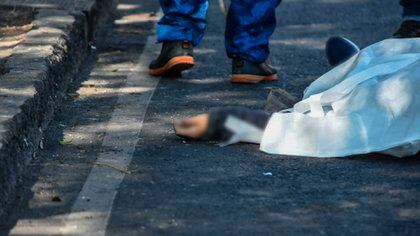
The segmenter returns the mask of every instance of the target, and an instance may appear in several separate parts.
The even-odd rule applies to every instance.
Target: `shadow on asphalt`
[[[20,188],[15,201],[8,210],[9,214],[0,219],[0,235],[6,235],[21,220],[35,221],[41,219],[49,219],[59,225],[63,225],[63,215],[70,212],[73,202],[76,198],[94,162],[101,151],[102,139],[106,130],[105,124],[110,120],[118,94],[114,92],[121,86],[130,68],[125,68],[117,70],[109,69],[109,65],[119,65],[136,62],[143,49],[147,36],[151,34],[155,20],[141,20],[130,23],[121,22],[120,26],[112,23],[122,15],[129,16],[133,15],[138,19],[138,13],[146,11],[146,17],[157,9],[158,3],[152,0],[142,2],[141,4],[128,0],[126,5],[121,3],[122,9],[117,9],[107,22],[102,22],[102,27],[97,34],[97,39],[84,67],[67,92],[65,100],[45,133],[42,147],[30,162],[20,184]],[[54,229],[53,225],[47,227],[41,223],[35,228],[29,228],[27,233],[34,232],[41,233],[50,228]],[[89,80],[104,82],[94,85],[85,82]],[[39,37],[47,37],[50,35],[39,35]],[[74,139],[68,137],[75,134]],[[99,72],[92,71],[95,67]],[[120,37],[125,40],[119,41]]]

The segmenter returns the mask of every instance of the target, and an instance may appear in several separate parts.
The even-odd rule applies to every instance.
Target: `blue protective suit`
[[[411,19],[420,20],[420,0],[400,0],[400,5],[402,5],[404,9],[403,12],[403,18],[407,18]]]
[[[281,0],[231,0],[231,5],[228,13],[225,34],[225,44],[227,55],[231,58],[235,56],[255,63],[262,63],[269,57],[269,38],[274,31],[276,24],[275,8],[280,4]],[[159,42],[168,41],[184,40],[192,42],[195,46],[199,44],[203,36],[207,24],[206,19],[208,4],[208,0],[159,0],[165,16],[158,22],[157,36]],[[400,3],[404,8],[403,16],[408,19],[412,18],[417,19],[420,17],[420,0],[400,0]]]
[[[282,0],[231,0],[231,5],[228,12],[225,34],[225,45],[228,57],[238,57],[254,63],[262,63],[269,57],[269,38],[273,33],[276,26],[276,22],[275,9]],[[158,22],[157,34],[158,42],[183,40],[192,42],[195,46],[199,44],[203,36],[207,24],[206,19],[208,4],[208,0],[159,0],[165,16]]]

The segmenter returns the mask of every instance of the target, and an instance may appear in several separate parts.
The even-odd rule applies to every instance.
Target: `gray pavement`
[[[282,3],[278,10],[279,27],[272,39],[271,59],[281,72],[279,82],[254,85],[233,85],[229,83],[230,64],[224,55],[223,40],[224,17],[215,1],[210,5],[209,24],[205,38],[196,51],[197,66],[181,79],[161,79],[150,102],[131,162],[127,169],[121,169],[125,176],[116,193],[106,230],[106,235],[349,235],[417,235],[420,229],[420,160],[416,158],[397,159],[375,154],[345,158],[323,159],[267,155],[258,151],[258,146],[242,144],[221,148],[207,142],[186,142],[174,136],[171,123],[173,119],[206,111],[210,106],[241,105],[258,109],[263,107],[270,88],[280,87],[299,97],[306,86],[329,69],[323,51],[323,45],[330,35],[343,35],[364,46],[388,37],[399,24],[400,9],[396,1],[334,0],[300,1],[289,0]],[[44,150],[40,151],[38,159],[33,162],[14,205],[14,210],[0,229],[3,234],[14,232],[19,235],[31,233],[50,234],[66,231],[66,219],[100,153],[105,151],[102,143],[109,130],[108,123],[112,118],[112,112],[121,106],[117,101],[117,90],[124,86],[125,66],[134,66],[145,45],[146,37],[153,33],[154,12],[159,8],[156,0],[124,0],[115,12],[114,21],[103,27],[98,36],[97,51],[92,54],[77,84],[68,93],[68,100],[46,134]],[[264,176],[263,172],[271,172],[273,176]],[[88,199],[94,203],[98,199]]]

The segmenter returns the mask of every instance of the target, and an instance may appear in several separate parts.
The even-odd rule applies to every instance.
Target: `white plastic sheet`
[[[262,151],[275,154],[321,157],[338,157],[375,152],[382,152],[399,157],[413,155],[419,152],[420,148],[420,38],[411,39],[388,39],[365,48],[346,62],[336,67],[312,83],[308,88],[302,101],[298,103],[290,110],[276,113],[272,116],[264,133],[260,147]]]

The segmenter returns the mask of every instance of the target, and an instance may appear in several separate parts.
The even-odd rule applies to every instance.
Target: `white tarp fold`
[[[374,152],[382,152],[400,157],[416,154],[420,149],[420,38],[411,39],[388,39],[365,48],[346,62],[336,67],[312,83],[308,88],[302,101],[296,104],[292,109],[276,113],[272,116],[264,133],[260,148],[264,152],[287,155],[322,157],[337,157]]]

